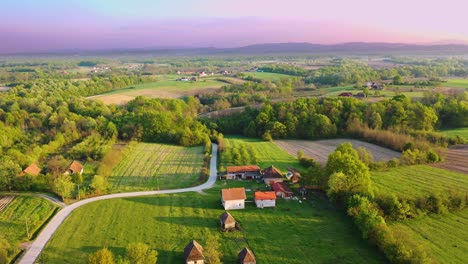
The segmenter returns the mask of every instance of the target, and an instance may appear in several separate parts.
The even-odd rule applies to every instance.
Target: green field
[[[170,189],[194,186],[199,184],[203,163],[203,147],[184,147],[172,145],[145,143],[139,143],[131,148],[124,158],[114,169],[109,180],[111,187],[111,191],[122,192],[161,189]]]
[[[449,79],[451,80],[446,80],[448,81],[442,84],[442,85],[448,87],[459,88],[463,88],[468,89],[468,79]]]
[[[277,81],[283,78],[293,78],[296,76],[292,76],[290,75],[277,73],[263,72],[245,72],[243,73],[247,76],[252,76],[252,77],[264,80],[273,81]]]
[[[33,196],[19,195],[0,213],[0,237],[2,237],[8,241],[12,247],[18,248],[18,243],[29,241],[27,234],[26,221],[28,222],[29,232],[32,237],[38,230],[52,215],[57,207],[53,204],[45,199]],[[4,196],[10,196],[9,194]]]
[[[468,225],[468,209],[466,209],[458,212],[441,215],[434,215],[426,216],[415,219],[394,224],[406,234],[413,238],[417,243],[421,244],[438,263],[465,263],[468,258],[468,229],[466,228]]]
[[[460,136],[461,137],[468,141],[468,128],[456,128],[458,129],[444,130],[443,130],[439,132],[447,136],[452,137]]]
[[[223,263],[236,263],[236,257],[241,248],[247,246],[251,248],[256,255],[258,263],[286,263],[290,264],[309,263],[385,263],[383,257],[363,240],[351,221],[342,213],[330,207],[321,200],[311,198],[301,203],[296,200],[278,200],[276,209],[256,209],[253,203],[246,203],[246,210],[231,211],[232,215],[240,222],[243,230],[230,233],[219,233],[219,215],[223,212],[220,202],[220,186],[200,193],[189,193],[136,198],[119,199],[96,202],[77,209],[64,223],[50,241],[41,257],[41,263],[86,263],[88,254],[106,246],[116,254],[122,255],[127,244],[131,242],[145,242],[158,251],[158,263],[183,263],[183,248],[190,240],[195,239],[203,245],[208,234],[217,234],[220,238]],[[237,186],[245,182],[230,182],[228,187]],[[259,186],[248,183],[245,187],[254,189]],[[253,192],[247,192],[248,201],[253,199]]]
[[[264,141],[258,139],[239,137],[226,137],[226,148],[228,152],[230,148],[235,148],[243,144],[250,146],[254,149],[257,162],[256,164],[241,164],[244,165],[257,165],[261,168],[265,168],[272,165],[283,171],[286,171],[288,167],[302,168],[299,164],[297,158],[291,155],[273,143],[272,142]],[[222,155],[221,162],[221,166],[227,166],[234,165],[232,155]]]
[[[413,197],[426,194],[433,191],[437,191],[458,190],[468,192],[468,178],[465,174],[454,172],[425,165],[417,165],[415,166],[405,166],[389,169],[385,171],[372,171],[371,173],[373,182],[378,191],[382,193],[392,194],[393,193],[399,196],[409,197]]]

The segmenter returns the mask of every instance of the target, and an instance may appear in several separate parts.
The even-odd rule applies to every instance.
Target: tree
[[[330,177],[328,183],[329,187],[328,194],[332,199],[338,202],[345,202],[348,197],[354,194],[357,194],[373,196],[369,169],[359,158],[357,151],[353,149],[351,143],[343,143],[332,153],[329,155],[326,167],[326,172]]]
[[[103,248],[90,255],[88,259],[88,264],[115,264],[115,261],[114,256],[112,252],[106,248]]]
[[[157,261],[157,256],[158,254],[156,250],[153,250],[149,248],[149,246],[143,243],[130,243],[127,247],[126,249],[127,255],[126,257],[129,262],[129,263],[136,264],[147,264],[156,263]]]
[[[205,245],[206,245],[204,249],[204,255],[208,264],[218,264],[222,263],[221,260],[222,255],[219,251],[219,249],[221,245],[219,241],[219,237],[215,235],[209,235],[206,240]]]
[[[74,184],[72,180],[70,175],[64,175],[57,177],[53,182],[53,188],[56,193],[61,196],[62,199],[70,197],[72,192],[74,188]]]
[[[106,178],[102,176],[98,175],[95,175],[90,185],[90,187],[94,190],[96,194],[101,194],[106,192],[108,187],[108,182]]]
[[[402,77],[399,75],[395,75],[393,78],[393,84],[396,85],[397,85],[402,83]]]
[[[6,190],[11,191],[14,183],[14,181],[21,169],[18,164],[17,164],[13,161],[7,156],[4,156],[0,158],[0,190]]]

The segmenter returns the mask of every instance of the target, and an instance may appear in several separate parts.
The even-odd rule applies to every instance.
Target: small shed
[[[71,175],[76,173],[81,174],[83,173],[83,165],[77,161],[73,160],[67,168],[64,174],[68,174]]]
[[[220,217],[220,222],[221,228],[226,229],[228,229],[235,228],[236,224],[236,220],[234,218],[230,213],[226,212],[224,212]]]
[[[256,261],[255,256],[251,250],[247,248],[243,248],[238,255],[239,263],[242,264],[256,264]]]
[[[33,163],[24,169],[18,176],[23,176],[27,175],[36,176],[40,174],[41,170],[35,163]]]
[[[290,198],[293,196],[293,192],[292,191],[286,183],[282,182],[277,182],[272,185],[272,188],[275,193],[277,197],[284,198]]]
[[[282,182],[283,180],[282,172],[278,169],[272,165],[272,166],[266,168],[262,170],[263,179],[266,184],[272,184],[278,182]]]
[[[258,191],[254,193],[254,197],[256,205],[258,208],[271,207],[275,207],[276,205],[276,195],[274,191],[268,191],[264,192],[260,191]]]
[[[192,240],[185,248],[184,250],[185,264],[204,264],[205,258],[203,254],[203,248],[199,243],[194,240]]]

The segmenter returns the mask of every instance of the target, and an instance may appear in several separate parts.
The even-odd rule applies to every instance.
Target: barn
[[[36,176],[40,174],[41,170],[37,165],[33,163],[24,169],[18,176],[23,176],[27,175]]]
[[[270,185],[277,182],[282,182],[283,180],[282,172],[278,169],[272,165],[272,166],[266,168],[262,170],[262,173],[263,179],[266,184],[270,184]]]
[[[258,191],[254,193],[254,198],[256,205],[258,208],[271,207],[275,207],[276,205],[276,195],[274,191],[268,191],[264,192],[260,191]]]
[[[247,165],[245,166],[228,166],[226,169],[226,173],[225,178],[228,179],[244,179],[248,180],[260,178],[261,176],[260,172],[260,168],[256,165]]]
[[[222,204],[225,210],[244,209],[245,205],[245,201],[246,197],[245,188],[231,188],[229,189],[222,189],[221,192],[221,196]]]
[[[81,174],[83,173],[83,165],[77,161],[72,161],[68,167],[67,168],[64,174],[67,174],[71,175],[76,173]]]
[[[277,197],[284,198],[291,198],[293,195],[293,193],[286,183],[282,182],[277,182],[272,185],[272,188],[275,193]]]

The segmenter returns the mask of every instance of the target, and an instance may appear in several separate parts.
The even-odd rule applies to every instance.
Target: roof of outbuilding
[[[238,255],[238,257],[241,263],[247,262],[246,263],[256,262],[255,256],[251,250],[247,248],[245,248],[241,250],[241,251]]]
[[[197,241],[193,240],[185,247],[184,252],[185,260],[188,261],[204,260],[205,258],[203,254],[203,248]]]
[[[36,176],[40,174],[41,170],[35,163],[33,163],[24,169],[19,175],[19,176],[23,176],[27,174],[30,175]]]
[[[273,184],[272,187],[275,192],[292,193],[292,190],[288,187],[286,183],[282,182],[277,182]]]
[[[257,191],[259,192],[255,192],[254,195],[255,200],[276,200],[276,196],[275,192],[271,191],[267,191],[265,192]]]
[[[263,169],[263,177],[269,179],[274,179],[283,178],[281,171],[272,165],[273,166],[271,166],[267,168]]]
[[[81,172],[83,169],[83,165],[77,161],[73,160],[67,168],[67,171],[71,171],[75,173],[77,172]]]
[[[260,170],[259,166],[255,165],[248,165],[244,166],[228,166],[226,169],[227,173],[232,173],[249,172],[255,172]]]
[[[224,212],[220,217],[221,221],[226,224],[231,224],[236,222],[234,218],[230,213],[226,212]]]

